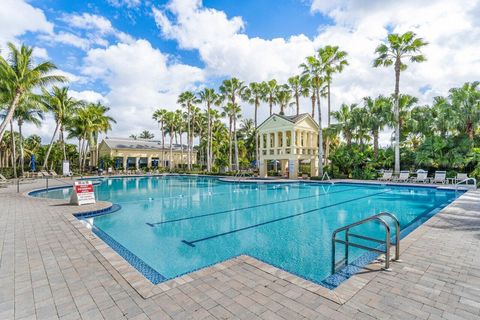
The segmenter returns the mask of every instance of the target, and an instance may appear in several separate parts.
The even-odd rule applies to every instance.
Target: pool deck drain
[[[349,319],[353,318],[372,319],[479,319],[480,312],[480,191],[469,191],[418,228],[402,240],[402,262],[392,264],[392,272],[379,272],[380,264],[373,263],[332,291],[247,256],[241,256],[154,286],[72,215],[80,211],[91,211],[106,208],[110,204],[99,202],[95,206],[79,207],[66,205],[64,201],[31,198],[17,193],[14,185],[0,191],[0,319],[275,319]],[[20,185],[22,193],[42,187],[43,181]]]

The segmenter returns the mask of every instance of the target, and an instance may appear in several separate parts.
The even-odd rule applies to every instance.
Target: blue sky
[[[372,68],[375,47],[384,40],[389,32],[413,31],[430,43],[424,50],[428,60],[422,64],[412,65],[401,75],[401,92],[418,96],[420,103],[430,103],[434,96],[448,94],[449,88],[480,79],[480,21],[480,0],[406,0],[402,1],[386,0],[175,0],[162,1],[116,0],[77,1],[67,0],[2,0],[0,11],[0,49],[9,41],[34,46],[37,60],[53,60],[59,68],[58,72],[70,78],[69,86],[74,97],[90,101],[100,101],[109,106],[117,122],[111,135],[126,136],[144,129],[157,130],[156,125],[150,118],[156,108],[177,109],[177,95],[186,89],[196,91],[206,86],[217,88],[222,79],[235,76],[246,82],[276,79],[281,83],[300,72],[298,65],[318,48],[327,44],[337,45],[348,53],[349,66],[332,80],[332,109],[338,109],[342,103],[360,103],[363,97],[391,93],[393,89],[393,70],[382,68]],[[49,140],[54,121],[50,116],[41,128],[26,126],[26,133],[36,133]],[[243,116],[248,118],[253,116],[253,107],[242,102]],[[310,109],[309,101],[305,99],[301,101],[301,110],[307,113]],[[259,121],[267,117],[266,106],[260,107]],[[388,143],[388,129],[383,135],[382,143]]]

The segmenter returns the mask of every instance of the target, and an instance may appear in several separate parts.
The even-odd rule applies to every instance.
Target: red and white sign
[[[72,204],[82,205],[87,204],[93,204],[96,202],[93,187],[93,185],[91,181],[77,181],[74,186],[73,193],[71,197],[70,202]]]

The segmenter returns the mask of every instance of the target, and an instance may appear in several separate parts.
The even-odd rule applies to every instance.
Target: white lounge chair
[[[40,170],[40,174],[44,177],[50,177],[50,175],[46,170],[42,170],[41,172]]]
[[[6,177],[1,174],[0,175],[0,187],[7,187],[8,183],[9,185],[11,181],[5,178]]]
[[[409,180],[410,176],[410,172],[408,171],[400,171],[399,176],[396,178],[394,178],[394,181],[399,182],[405,182]]]
[[[411,181],[415,183],[424,183],[428,181],[428,172],[423,170],[418,170],[416,173],[416,177],[412,178]]]
[[[445,184],[446,182],[446,171],[436,171],[434,177],[431,181],[433,183],[440,183]]]
[[[457,173],[456,177],[454,178],[454,182],[455,184],[459,182],[463,181],[469,178],[468,175],[469,174],[463,173]]]
[[[58,174],[53,170],[49,170],[49,174],[52,176],[58,176]]]
[[[393,172],[391,171],[384,171],[382,177],[378,178],[379,181],[388,181],[392,180],[392,176]]]

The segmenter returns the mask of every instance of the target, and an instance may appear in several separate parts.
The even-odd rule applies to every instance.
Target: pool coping
[[[78,212],[65,214],[66,218],[124,279],[142,298],[146,299],[170,290],[180,285],[193,281],[202,276],[226,269],[240,262],[245,263],[266,273],[291,283],[340,305],[345,303],[375,277],[378,271],[383,271],[381,264],[381,256],[364,266],[357,272],[344,281],[334,289],[329,289],[321,285],[259,260],[251,256],[244,254],[223,261],[157,284],[154,284],[98,236],[81,220],[76,217],[79,213],[85,213],[90,206],[84,206]],[[400,251],[403,252],[421,236],[427,231],[427,226],[436,222],[441,214],[470,191],[462,194],[404,237],[401,242]],[[109,202],[104,201],[96,204],[102,204],[102,208],[89,211],[106,210],[114,205]],[[394,265],[401,264],[400,260],[391,264]],[[33,190],[23,194],[28,196]],[[40,200],[47,200],[42,198],[36,198]]]

